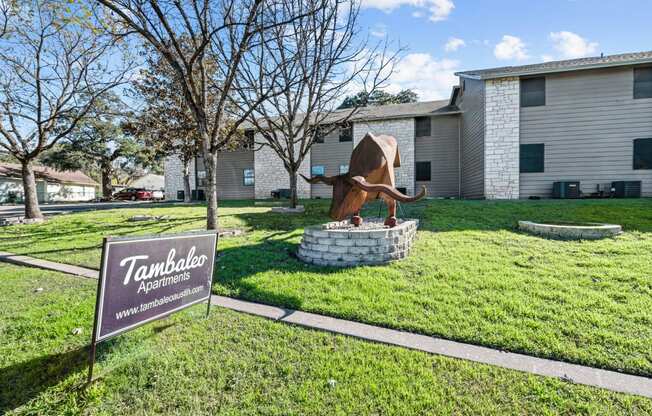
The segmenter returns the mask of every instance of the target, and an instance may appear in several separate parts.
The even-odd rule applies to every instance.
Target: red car
[[[120,200],[129,200],[133,201],[140,200],[151,200],[153,196],[151,191],[141,188],[126,188],[114,194],[114,198]]]

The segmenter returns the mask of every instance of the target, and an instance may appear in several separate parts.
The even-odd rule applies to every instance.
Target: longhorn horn
[[[351,178],[354,185],[367,192],[378,192],[383,193],[398,201],[407,203],[416,201],[426,196],[426,188],[423,186],[420,193],[412,197],[405,195],[393,187],[383,184],[374,184],[368,183],[362,176],[356,176]]]
[[[307,177],[302,174],[299,175],[306,181],[312,184],[316,184],[320,182],[322,182],[328,185],[333,185],[335,181],[333,177],[321,176],[317,176],[310,178]]]

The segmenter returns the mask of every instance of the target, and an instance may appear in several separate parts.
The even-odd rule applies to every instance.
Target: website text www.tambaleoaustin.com
[[[198,293],[204,290],[204,284],[193,288],[187,288],[180,292],[162,297],[146,303],[141,303],[140,306],[130,308],[117,312],[116,313],[116,320],[118,320],[144,312],[154,307],[157,307]]]

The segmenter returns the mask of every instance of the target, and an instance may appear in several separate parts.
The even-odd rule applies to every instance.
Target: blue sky
[[[624,0],[616,1],[594,0],[475,0],[362,0],[361,25],[373,37],[380,39],[387,37],[409,48],[399,63],[388,90],[394,92],[404,88],[411,88],[418,92],[421,100],[447,98],[452,85],[457,82],[452,74],[456,71],[510,65],[515,65],[595,55],[652,50],[652,0]]]

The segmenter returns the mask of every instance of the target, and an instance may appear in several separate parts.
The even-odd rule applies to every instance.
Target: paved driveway
[[[109,209],[126,208],[151,204],[156,203],[151,201],[117,201],[115,202],[111,202],[97,203],[93,202],[85,203],[48,204],[41,204],[40,207],[42,212],[46,215],[53,215],[65,212],[75,212],[95,210]],[[0,208],[0,218],[8,217],[21,216],[24,214],[24,205],[2,205]]]

